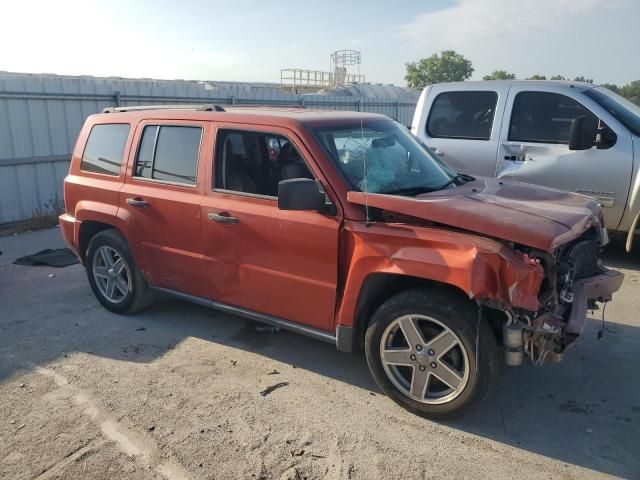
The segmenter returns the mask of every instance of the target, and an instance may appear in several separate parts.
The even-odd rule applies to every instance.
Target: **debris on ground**
[[[146,327],[138,327],[140,328],[136,328],[135,331],[145,331],[146,329]]]
[[[267,375],[277,375],[281,373],[278,370],[274,369],[273,369],[268,372],[267,371]]]
[[[79,260],[73,252],[68,248],[63,248],[59,249],[48,249],[42,250],[34,254],[18,258],[14,262],[15,265],[30,266],[39,266],[43,265],[57,268],[65,267],[79,263]]]
[[[279,327],[267,324],[262,323],[258,323],[254,326],[254,330],[259,333],[267,333],[272,334],[279,333],[281,329]]]
[[[280,382],[276,384],[268,387],[264,390],[260,392],[260,395],[264,397],[265,396],[269,395],[271,393],[275,390],[286,386],[289,385],[289,382]]]
[[[147,430],[150,431],[154,431],[155,429],[155,425],[149,425],[148,427],[147,425]]]
[[[301,456],[305,453],[305,451],[304,449],[301,449],[297,450],[291,450],[290,453],[292,457]]]
[[[52,273],[48,275],[49,278],[53,278],[55,277],[55,273]]]
[[[25,386],[24,382],[23,384],[22,382],[19,386],[20,388],[24,388]]]
[[[17,430],[19,430],[25,427],[26,424],[22,423],[24,424],[19,425],[17,428]]]

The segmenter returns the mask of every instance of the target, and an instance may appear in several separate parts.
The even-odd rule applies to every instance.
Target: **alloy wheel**
[[[383,367],[392,384],[405,395],[416,401],[427,404],[440,404],[450,402],[463,392],[469,381],[469,357],[463,343],[455,333],[443,323],[431,317],[423,315],[404,315],[393,320],[383,332],[380,344],[380,356]]]
[[[96,251],[93,260],[93,273],[96,285],[101,294],[109,301],[115,303],[121,303],[127,296],[131,289],[131,276],[128,268],[122,256],[113,248],[106,245],[101,245]]]

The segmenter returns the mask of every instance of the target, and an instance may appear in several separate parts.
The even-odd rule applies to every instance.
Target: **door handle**
[[[150,205],[149,204],[148,202],[140,198],[127,198],[126,201],[127,204],[138,208],[146,208]]]
[[[512,155],[505,155],[504,158],[504,160],[516,162],[524,162],[526,158],[524,156]]]
[[[235,217],[229,216],[226,212],[220,213],[209,212],[208,215],[208,219],[215,222],[225,224],[235,224],[239,223],[239,219]]]
[[[516,162],[519,162],[534,161],[533,157],[532,157],[525,155],[504,155],[504,160]]]
[[[443,156],[444,154],[445,153],[441,151],[436,147],[432,147],[431,149],[432,153],[433,153],[438,156]]]

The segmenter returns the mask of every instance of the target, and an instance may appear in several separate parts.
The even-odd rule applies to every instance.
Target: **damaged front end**
[[[487,309],[486,318],[497,331],[501,328],[507,364],[520,365],[525,354],[536,364],[559,360],[564,352],[583,331],[587,310],[596,308],[596,302],[607,302],[622,284],[623,274],[602,267],[598,257],[608,238],[603,222],[602,209],[595,200],[582,196],[522,183],[506,182],[485,178],[477,178],[454,189],[446,189],[413,197],[398,195],[368,194],[352,191],[347,194],[348,202],[429,222],[433,225],[484,236],[499,242],[503,248],[498,251],[475,240],[475,247],[470,249],[458,244],[458,251],[444,253],[445,242],[432,240],[431,245],[438,255],[429,257],[429,279],[455,285]],[[397,270],[404,273],[410,269],[402,264]],[[489,311],[503,312],[493,319]]]
[[[598,309],[597,302],[607,302],[620,287],[623,280],[623,274],[603,267],[598,257],[603,247],[608,241],[606,230],[597,222],[578,238],[557,248],[553,254],[532,248],[516,245],[516,249],[541,265],[545,273],[538,297],[539,307],[536,312],[516,309],[507,313],[508,320],[503,327],[503,339],[506,363],[511,366],[521,365],[525,353],[535,366],[546,362],[559,361],[567,348],[572,345],[584,329],[588,309]]]

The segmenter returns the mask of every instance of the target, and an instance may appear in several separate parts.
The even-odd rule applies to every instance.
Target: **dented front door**
[[[616,230],[624,213],[632,170],[632,148],[630,134],[596,104],[592,102],[578,91],[574,93],[565,88],[555,90],[546,85],[543,90],[529,84],[520,86],[515,83],[510,90],[499,140],[496,176],[588,195],[598,200],[604,208],[607,229]],[[587,116],[591,121],[603,120],[617,135],[615,144],[605,149],[592,148],[588,150],[574,151],[569,150],[568,143],[572,119],[581,115]]]

